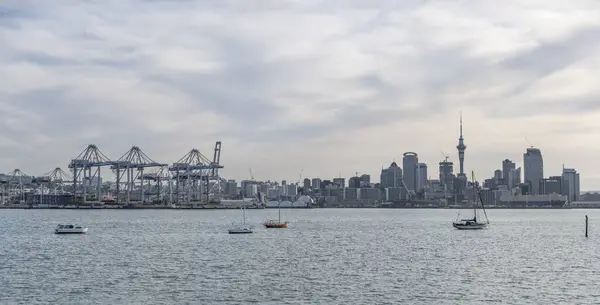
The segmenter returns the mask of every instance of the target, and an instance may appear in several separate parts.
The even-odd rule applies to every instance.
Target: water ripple
[[[273,216],[274,210],[248,210],[247,219],[257,227],[254,235],[227,235],[227,225],[240,219],[239,211],[110,211],[0,210],[0,304],[166,304],[432,304],[592,304],[600,298],[595,285],[600,279],[597,262],[600,257],[599,239],[594,233],[599,228],[590,227],[590,239],[583,238],[583,215],[588,214],[591,219],[600,219],[600,211],[528,211],[494,210],[489,212],[493,222],[488,230],[467,232],[452,229],[449,224],[457,211],[445,210],[390,210],[314,209],[282,212],[291,223],[290,228],[283,230],[267,230],[259,227],[260,222]],[[86,236],[56,236],[51,231],[58,222],[79,222],[91,227]]]

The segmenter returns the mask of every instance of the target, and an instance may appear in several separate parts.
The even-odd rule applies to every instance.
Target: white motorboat
[[[80,225],[72,224],[59,224],[55,230],[55,234],[85,234],[88,230],[89,229]]]
[[[245,219],[245,210],[242,206],[243,216],[243,222],[241,225],[237,225],[232,228],[228,230],[229,234],[246,234],[253,233],[253,228],[249,225],[246,224]]]

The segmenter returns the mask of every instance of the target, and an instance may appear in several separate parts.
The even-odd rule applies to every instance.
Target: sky
[[[543,151],[545,176],[560,174],[563,165],[580,171],[582,190],[600,190],[600,80],[600,1],[490,1],[429,1],[243,0],[170,1],[150,0],[9,0],[0,2],[0,170],[7,173],[17,168],[30,175],[41,175],[58,166],[66,170],[70,160],[78,156],[89,144],[94,144],[108,157],[116,160],[136,144],[155,162],[174,163],[194,147],[210,158],[216,141],[222,141],[223,178],[250,179],[250,168],[255,179],[296,181],[308,177],[330,178],[369,174],[378,182],[382,166],[401,161],[403,152],[414,151],[429,167],[429,177],[438,177],[438,163],[446,155],[458,165],[459,116],[462,111],[466,149],[465,171],[474,171],[478,181],[490,177],[506,157],[522,166],[524,150],[531,145]]]

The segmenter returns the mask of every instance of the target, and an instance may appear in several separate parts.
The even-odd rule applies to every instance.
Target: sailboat
[[[269,220],[264,223],[264,226],[267,228],[286,228],[288,227],[288,223],[286,222],[281,222],[281,213],[280,204],[278,201],[278,220]]]
[[[486,213],[481,195],[479,188],[475,185],[474,175],[472,171],[473,187],[475,188],[477,187],[477,193],[479,201],[485,217],[485,221],[480,221],[482,220],[477,219],[477,204],[474,204],[473,209],[473,218],[469,219],[465,219],[457,220],[453,222],[453,227],[454,227],[460,230],[473,230],[482,229],[486,228],[489,223],[489,220]],[[475,198],[475,191],[474,196]]]
[[[243,222],[241,225],[237,225],[234,227],[228,230],[229,234],[246,234],[253,233],[252,227],[246,224],[245,219],[245,211],[244,207],[241,207],[243,214]]]

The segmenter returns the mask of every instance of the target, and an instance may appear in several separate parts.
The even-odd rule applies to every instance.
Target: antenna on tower
[[[528,137],[525,137],[525,141],[529,144],[530,148],[534,148],[534,147],[531,143],[527,138]]]
[[[460,136],[461,138],[463,134],[463,130],[462,117],[462,111],[460,111]]]

